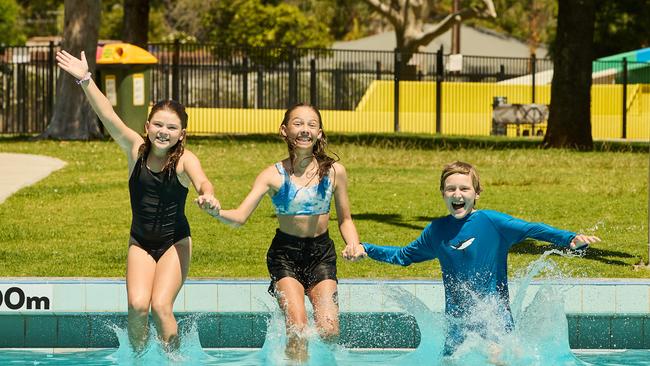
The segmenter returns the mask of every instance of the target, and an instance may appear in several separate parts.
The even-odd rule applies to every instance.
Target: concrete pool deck
[[[0,176],[0,205],[10,196],[22,188],[33,184],[45,178],[51,173],[64,167],[67,164],[62,160],[50,157],[38,155],[11,153],[0,153],[0,170],[2,173]]]

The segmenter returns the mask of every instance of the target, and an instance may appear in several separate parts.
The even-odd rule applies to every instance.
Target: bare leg
[[[146,343],[148,335],[148,318],[152,289],[156,267],[156,263],[150,255],[144,250],[136,245],[130,245],[127,258],[127,270],[126,279],[128,303],[128,332],[130,343],[136,352],[141,351],[144,347]]]
[[[287,346],[285,352],[288,358],[294,361],[303,362],[308,359],[307,347],[308,343],[305,337],[304,332],[307,325],[307,317],[304,299],[304,288],[300,282],[293,278],[289,277],[285,277],[276,282],[276,296],[280,306],[284,312],[285,316],[287,336]]]
[[[187,238],[180,241],[166,251],[164,255],[160,258],[157,264],[153,284],[153,288],[151,300],[152,315],[160,338],[172,350],[178,348],[178,329],[176,320],[173,313],[173,303],[187,276],[189,268],[191,255],[191,239]]]
[[[323,280],[312,287],[307,293],[314,309],[314,315],[315,321],[319,334],[324,341],[329,343],[333,343],[337,341],[339,336],[339,311],[337,285],[336,281],[332,280]]]

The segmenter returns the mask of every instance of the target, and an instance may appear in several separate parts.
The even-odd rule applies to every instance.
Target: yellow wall
[[[506,96],[509,103],[530,103],[532,99],[530,85],[507,85],[492,83],[461,83],[445,82],[442,86],[442,135],[489,135],[491,130],[492,101],[494,96]],[[375,81],[370,85],[355,111],[321,110],[326,132],[393,132],[393,109],[394,85],[392,81]],[[277,133],[285,110],[264,109],[188,108],[190,133]],[[400,82],[400,128],[401,132],[435,134],[436,92],[435,82],[406,82]],[[592,134],[595,139],[621,138],[621,118],[622,89],[621,85],[593,85],[592,90]],[[628,85],[628,125],[627,138],[650,140],[650,85]],[[550,104],[550,85],[536,86],[535,103]],[[509,126],[507,135],[516,135],[516,126]],[[543,124],[535,128],[545,130],[546,126]],[[522,126],[522,130],[530,130],[529,126]]]

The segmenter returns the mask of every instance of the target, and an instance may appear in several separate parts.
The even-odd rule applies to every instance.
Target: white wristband
[[[89,81],[91,79],[91,75],[93,75],[89,72],[87,72],[85,76],[82,78],[76,81],[77,84],[80,85],[84,82]]]

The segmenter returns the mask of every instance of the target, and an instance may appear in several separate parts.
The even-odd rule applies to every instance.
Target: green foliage
[[[53,0],[17,0],[22,9],[22,30],[27,38],[35,36],[53,36],[62,34],[63,30],[63,1]]]
[[[531,51],[541,45],[546,46],[550,44],[555,34],[558,5],[556,0],[493,0],[497,14],[497,18],[489,21],[485,20],[472,20],[468,24],[474,24],[506,34],[527,43],[531,46]]]
[[[596,15],[594,39],[594,57],[596,58],[634,50],[646,47],[650,47],[650,29],[648,25],[648,19],[650,19],[650,1],[626,1],[596,0]]]
[[[479,209],[494,209],[531,221],[541,221],[561,228],[599,235],[604,241],[591,247],[584,258],[552,257],[570,276],[603,278],[647,277],[647,272],[635,272],[632,267],[642,256],[647,262],[648,206],[648,143],[642,152],[616,151],[578,152],[557,149],[539,150],[539,141],[491,138],[458,138],[386,134],[382,135],[330,135],[330,150],[339,155],[348,172],[350,198],[353,218],[362,240],[388,245],[404,245],[415,239],[430,220],[447,214],[436,187],[443,164],[456,160],[469,161],[477,166],[485,189],[479,202]],[[130,215],[126,158],[114,142],[66,142],[0,138],[0,152],[35,153],[57,157],[67,162],[67,166],[37,184],[21,190],[0,205],[0,276],[124,276]],[[265,197],[245,226],[235,229],[220,223],[199,210],[193,203],[196,193],[191,188],[186,211],[192,228],[193,256],[190,277],[246,278],[267,278],[265,255],[277,225],[270,200]],[[207,175],[212,181],[223,207],[236,207],[245,196],[259,171],[287,155],[286,146],[277,136],[189,137],[187,148],[198,156]],[[352,264],[339,259],[339,278],[441,278],[438,261],[415,264],[407,268],[376,263],[368,260]],[[545,243],[526,241],[513,247],[509,257],[509,271],[513,274],[525,267],[550,247]],[[329,229],[339,252],[344,248],[336,226],[336,214],[333,208]]]
[[[103,0],[102,5],[101,24],[99,34],[99,39],[112,40],[118,40],[122,39],[123,20],[124,12],[123,6],[121,0]],[[162,3],[152,1],[149,13],[148,36],[149,42],[162,42],[171,32],[170,28],[165,18],[165,8]]]
[[[4,44],[7,45],[18,45],[24,43],[26,38],[21,28],[19,18],[20,20],[20,8],[15,0],[0,0],[0,45]]]
[[[124,12],[121,0],[110,0],[108,1],[102,1],[101,22],[99,32],[99,40],[120,40],[123,24],[123,16]]]
[[[282,3],[276,6],[263,4],[260,0],[226,0],[213,3],[201,20],[203,26],[209,29],[208,37],[210,41],[227,48],[290,47],[299,47],[316,48],[327,47],[332,43],[328,31],[327,26],[314,16],[305,16],[297,7]]]
[[[351,40],[363,37],[374,33],[376,28],[383,25],[384,21],[380,18],[373,14],[372,10],[363,1],[353,0],[285,0],[285,3],[291,4],[297,6],[304,14],[315,16],[328,26],[331,36],[336,40]]]

